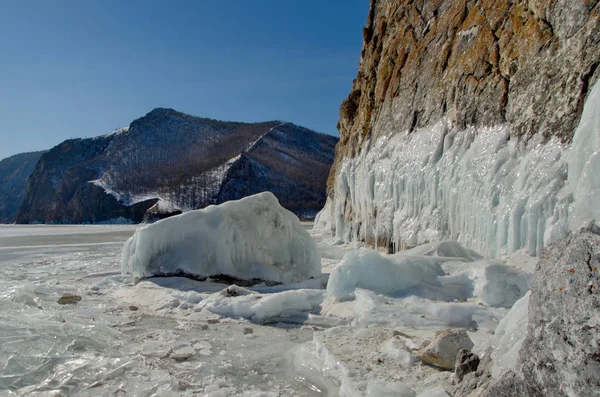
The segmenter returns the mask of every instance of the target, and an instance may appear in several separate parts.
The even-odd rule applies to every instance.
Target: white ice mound
[[[125,244],[122,256],[122,271],[132,275],[135,280],[155,276],[184,274],[202,277],[225,275],[244,280],[258,279],[284,283],[296,282],[313,277],[318,277],[321,273],[320,257],[316,244],[294,214],[281,207],[276,197],[268,191],[245,198],[168,218],[137,230]]]
[[[412,288],[425,285],[439,286],[438,276],[443,276],[444,272],[441,266],[439,258],[420,256],[394,255],[385,257],[375,251],[366,250],[346,254],[340,263],[333,271],[330,276],[327,287],[328,296],[340,301],[353,299],[356,288],[361,288],[384,294],[398,294],[406,292]]]

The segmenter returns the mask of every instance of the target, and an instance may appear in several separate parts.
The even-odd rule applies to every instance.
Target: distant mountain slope
[[[31,174],[40,157],[44,151],[24,153],[11,156],[0,161],[0,223],[11,223],[15,222],[18,210],[24,198],[25,187],[27,179]]]
[[[291,124],[274,121],[261,123],[226,122],[190,116],[171,109],[159,108],[132,122],[129,126],[100,137],[65,141],[41,157],[27,186],[25,198],[17,219],[18,223],[45,222],[72,223],[123,222],[138,222],[157,219],[184,211],[199,208],[222,201],[227,196],[225,186],[231,186],[229,178],[237,178],[234,184],[255,185],[248,192],[252,191],[261,184],[266,188],[270,185],[240,176],[229,170],[240,168],[247,158],[252,158],[272,170],[267,177],[279,178],[273,188],[280,188],[280,193],[275,192],[289,209],[299,210],[306,206],[317,209],[324,204],[326,175],[333,160],[333,149],[337,140]],[[297,164],[290,166],[287,162],[267,161],[261,158],[277,158],[281,153],[297,158]],[[240,198],[241,188],[228,196]],[[293,197],[288,193],[295,191],[302,192]]]
[[[323,134],[318,134],[304,128],[289,123],[285,123],[274,128],[265,135],[245,153],[241,157],[229,170],[218,197],[218,203],[243,197],[267,190],[275,194],[283,206],[301,216],[314,216],[321,208],[326,199],[326,192],[324,188],[334,155],[333,150],[338,138]]]

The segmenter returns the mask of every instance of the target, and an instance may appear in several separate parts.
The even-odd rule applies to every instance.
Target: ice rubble
[[[319,216],[318,228],[322,228],[328,217],[336,239],[345,242],[356,240],[378,242],[377,237],[389,238],[391,246],[398,250],[405,245],[414,246],[430,241],[446,239],[456,240],[488,256],[497,257],[523,248],[531,255],[539,255],[545,246],[579,227],[584,220],[600,218],[600,83],[596,83],[586,103],[571,149],[554,138],[544,143],[539,136],[526,141],[511,138],[509,127],[501,125],[460,131],[445,121],[409,134],[390,134],[373,142],[358,156],[343,163],[336,181],[334,201],[328,204],[332,213]]]
[[[280,206],[275,196],[268,191],[253,196],[168,218],[140,229],[125,244],[122,257],[122,272],[131,274],[136,280],[159,275],[189,274],[202,277],[218,275],[225,275],[244,280],[257,279],[286,283],[291,283],[321,275],[320,257],[316,244],[294,215]]]
[[[368,250],[346,254],[340,263],[331,273],[327,287],[328,296],[338,301],[350,300],[354,298],[357,289],[366,289],[376,293],[397,296],[412,295],[429,299],[454,300],[476,298],[490,306],[509,308],[529,290],[530,274],[522,270],[508,266],[501,261],[480,260],[473,263],[472,257],[480,257],[475,252],[465,249],[455,242],[442,242],[435,244],[430,244],[408,251],[385,256],[377,252]],[[415,255],[419,252],[430,255]]]

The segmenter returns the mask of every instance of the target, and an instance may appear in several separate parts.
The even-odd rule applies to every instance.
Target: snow
[[[102,138],[107,137],[109,137],[115,135],[119,135],[125,133],[129,131],[129,126],[125,126],[114,130],[111,132],[96,138],[93,139],[96,139],[102,137]]]
[[[571,150],[569,156],[569,164],[568,181],[573,192],[574,200],[572,211],[571,230],[576,230],[585,223],[591,220],[600,221],[600,82],[597,82],[586,101],[580,122],[574,136]]]
[[[137,280],[158,275],[177,275],[183,272],[202,277],[218,275],[226,275],[244,280],[258,279],[284,283],[290,283],[321,276],[320,257],[315,243],[294,214],[281,207],[273,193],[265,192],[256,195],[168,218],[137,230],[133,237],[127,241],[123,250],[122,270]]]

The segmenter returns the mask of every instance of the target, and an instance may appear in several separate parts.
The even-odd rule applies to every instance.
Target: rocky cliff
[[[18,210],[24,198],[25,187],[27,179],[31,174],[40,157],[45,152],[32,152],[28,153],[23,153],[11,156],[0,161],[0,223],[15,223]]]
[[[518,162],[532,152],[539,158],[552,158],[549,164],[567,164],[560,154],[569,146],[590,92],[600,73],[600,2],[596,0],[551,1],[465,0],[372,0],[366,26],[363,31],[364,43],[357,76],[350,94],[341,106],[339,123],[340,139],[328,184],[331,229],[342,240],[363,240],[391,251],[432,239],[455,238],[474,248],[493,245],[490,254],[524,248],[535,254],[542,250],[544,235],[564,236],[565,220],[545,222],[555,217],[557,201],[568,207],[568,198],[557,194],[566,184],[566,165],[556,168],[552,177],[546,175],[542,186],[533,187],[534,180],[518,182],[521,176],[504,177],[511,172],[501,169],[507,161],[514,167],[530,168],[540,161]],[[525,186],[530,190],[553,190],[552,199],[540,198],[542,205],[521,198]],[[355,191],[353,178],[361,178],[370,189],[363,195]],[[473,175],[455,178],[459,166],[465,166]],[[473,145],[488,152],[486,156],[473,153]],[[382,167],[396,178],[387,178],[376,169]],[[385,163],[404,163],[404,167],[387,167]],[[373,153],[393,145],[385,155]],[[485,188],[489,182],[501,187],[496,190]],[[465,184],[460,190],[469,193],[462,198],[456,187]],[[453,213],[444,213],[444,208],[455,206]],[[470,207],[474,216],[465,213]]]
[[[287,177],[278,181],[281,198],[288,207],[303,214],[308,207],[313,211],[325,201],[325,183],[328,171],[333,159],[333,150],[337,139],[287,123],[276,122],[254,123],[225,122],[191,116],[169,109],[159,108],[134,121],[127,127],[99,137],[67,140],[49,151],[41,157],[27,184],[25,197],[17,219],[18,223],[47,222],[68,223],[128,222],[151,221],[192,209],[201,208],[227,199],[223,186],[232,186],[230,180],[236,179],[237,192],[227,197],[238,198],[245,195],[246,190],[269,190],[275,187],[263,180],[249,180],[247,175],[232,174],[229,170],[243,168],[242,164],[250,157],[269,166],[273,173]],[[310,153],[316,146],[320,150],[318,154]],[[295,196],[291,195],[295,190],[302,193]],[[285,155],[291,157],[279,161]]]

